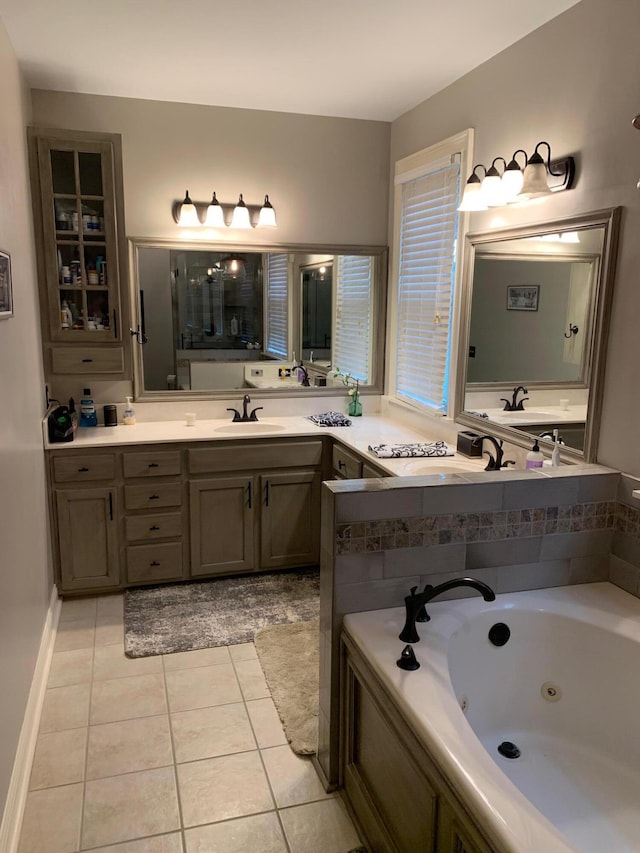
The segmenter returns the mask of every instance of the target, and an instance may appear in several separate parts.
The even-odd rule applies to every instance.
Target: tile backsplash
[[[624,474],[620,477],[617,506],[610,562],[610,571],[609,580],[629,592],[640,597],[640,502],[632,497],[632,491],[640,489],[640,480]]]

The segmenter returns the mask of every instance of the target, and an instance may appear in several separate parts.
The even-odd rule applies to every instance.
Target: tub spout
[[[429,616],[425,609],[425,605],[439,595],[457,587],[469,587],[474,589],[482,595],[485,601],[495,601],[495,592],[486,584],[473,578],[465,577],[451,580],[434,587],[428,584],[421,593],[416,593],[417,587],[412,587],[409,596],[405,597],[406,618],[404,627],[398,638],[406,643],[417,643],[420,639],[416,627],[416,621],[429,621]]]

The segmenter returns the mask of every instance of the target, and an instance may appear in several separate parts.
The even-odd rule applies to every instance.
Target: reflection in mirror
[[[457,420],[511,439],[526,445],[533,435],[552,442],[556,436],[569,456],[581,454],[589,460],[594,459],[601,401],[601,387],[619,213],[616,209],[536,226],[468,235],[469,258],[464,298],[466,317],[460,345],[460,373]]]
[[[317,393],[319,388],[332,385],[331,365],[339,356],[341,369],[358,377],[363,385],[374,388],[381,382],[383,352],[375,345],[382,340],[386,251],[382,248],[279,247],[274,252],[262,247],[223,246],[139,240],[131,242],[131,268],[137,346],[136,357],[136,397],[164,395],[168,392],[188,392],[216,396],[239,388]],[[290,369],[294,358],[305,362],[313,387],[304,389]]]

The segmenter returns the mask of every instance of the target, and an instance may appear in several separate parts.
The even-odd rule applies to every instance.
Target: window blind
[[[372,289],[374,259],[371,257],[342,255],[337,257],[334,323],[332,346],[332,364],[344,373],[348,372],[362,383],[369,383],[371,374],[371,340],[372,304],[374,296]]]
[[[288,357],[288,254],[271,254],[267,255],[266,295],[265,306],[266,310],[265,325],[265,351],[284,357]]]
[[[457,209],[460,191],[460,162],[450,162],[443,166],[441,160],[431,172],[402,182],[401,197],[398,283],[396,370],[395,382],[397,395],[406,400],[419,403],[442,412],[447,410],[449,351],[455,270],[457,227]]]

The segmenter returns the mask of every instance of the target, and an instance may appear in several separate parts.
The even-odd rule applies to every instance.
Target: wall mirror
[[[480,432],[488,432],[522,446],[530,445],[534,435],[547,443],[559,439],[564,457],[595,462],[601,406],[603,376],[620,217],[620,207],[534,225],[467,235],[455,420]]]
[[[331,374],[336,366],[360,379],[364,391],[381,392],[386,293],[387,255],[386,247],[322,246],[268,246],[228,245],[133,239],[129,240],[135,368],[135,395],[137,399],[175,399],[177,395],[202,398],[225,396],[242,388],[273,394],[334,394],[337,382]],[[311,382],[304,387],[295,376],[281,376],[294,361],[303,361]]]

